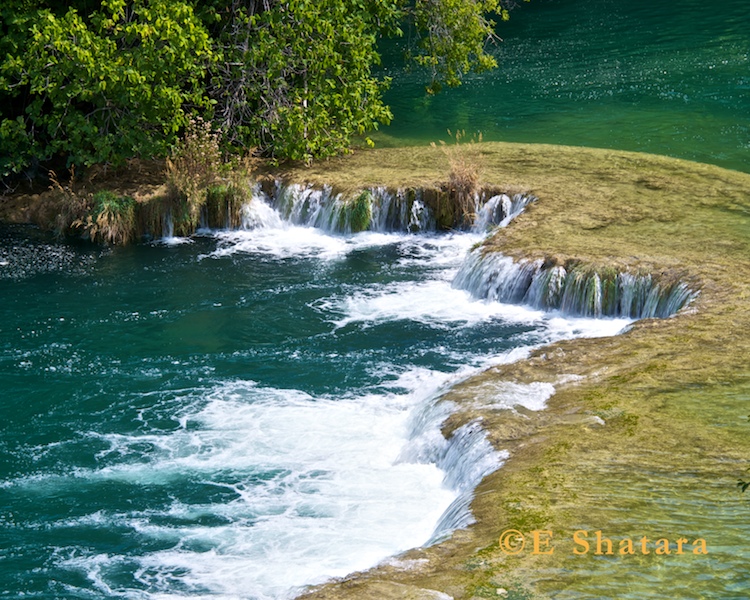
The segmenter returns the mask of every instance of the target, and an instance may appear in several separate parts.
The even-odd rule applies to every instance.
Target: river
[[[638,151],[684,158],[746,172],[750,171],[750,37],[748,33],[747,4],[741,0],[730,0],[714,7],[698,0],[687,0],[677,4],[644,0],[535,0],[519,3],[508,22],[499,24],[498,33],[503,40],[490,49],[500,65],[496,71],[468,76],[463,86],[428,97],[424,92],[425,79],[416,71],[406,72],[396,67],[401,48],[398,44],[385,48],[385,72],[395,79],[386,99],[393,108],[394,122],[375,138],[382,145],[404,145],[450,139],[445,129],[466,131],[468,138],[481,132],[486,141],[544,143]]]
[[[0,233],[0,371],[3,405],[0,442],[1,586],[5,597],[134,598],[196,597],[277,599],[292,597],[302,586],[369,566],[404,549],[430,542],[471,519],[469,513],[452,510],[483,474],[502,465],[504,454],[490,450],[480,433],[467,442],[484,459],[474,471],[452,454],[438,431],[446,407],[435,404],[443,391],[481,368],[522,357],[533,347],[556,339],[617,334],[628,320],[579,318],[475,298],[450,284],[481,232],[438,234],[386,230],[345,235],[290,222],[269,208],[242,231],[205,231],[190,239],[177,238],[112,250],[62,244],[26,227],[4,227]],[[750,46],[745,3],[733,0],[715,8],[692,0],[673,6],[639,0],[541,0],[522,5],[498,30],[504,41],[495,50],[501,69],[467,79],[463,87],[426,98],[421,77],[385,66],[395,82],[387,96],[397,119],[375,138],[382,145],[405,145],[447,138],[445,127],[483,133],[485,139],[604,147],[653,152],[750,171]],[[508,399],[541,409],[545,395],[541,392]]]
[[[436,401],[452,384],[487,366],[521,358],[533,347],[556,339],[616,334],[629,320],[575,318],[497,302],[481,301],[450,285],[472,246],[484,236],[479,231],[448,234],[375,231],[344,235],[288,221],[256,196],[241,231],[205,231],[192,238],[175,238],[113,250],[62,245],[24,228],[6,228],[1,236],[0,375],[5,406],[0,447],[0,480],[5,558],[0,565],[4,591],[14,596],[95,598],[244,597],[263,599],[292,597],[303,586],[370,566],[402,550],[439,539],[471,520],[464,501],[483,475],[499,467],[506,456],[491,449],[481,429],[471,429],[453,439],[454,449],[442,437],[439,426],[451,408]],[[542,385],[506,399],[538,410],[552,391]]]

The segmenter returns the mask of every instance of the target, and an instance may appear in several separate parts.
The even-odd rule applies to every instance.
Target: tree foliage
[[[45,161],[61,156],[67,162],[87,165],[120,161],[128,157],[163,155],[175,135],[187,122],[190,109],[208,110],[210,106],[205,94],[205,75],[214,55],[208,31],[188,3],[168,0],[138,0],[128,3],[123,0],[103,0],[97,10],[84,16],[74,7],[60,15],[47,6],[10,20],[9,51],[0,69],[0,92],[23,107],[23,111],[4,116],[0,131],[3,143],[9,143],[22,164],[30,156]],[[19,162],[6,160],[3,169],[18,169]]]
[[[386,27],[394,28],[400,11],[386,3],[350,2],[339,0],[291,0],[275,4],[270,8],[253,6],[251,10],[233,10],[229,17],[231,21],[219,37],[225,59],[215,68],[212,89],[217,106],[216,119],[230,142],[243,146],[259,146],[275,156],[304,160],[339,153],[347,147],[352,135],[364,133],[390,121],[391,113],[382,101],[382,92],[389,81],[376,79],[371,69],[380,61],[376,46],[379,33]]]
[[[307,160],[345,152],[354,134],[365,134],[393,117],[381,98],[389,78],[377,75],[379,39],[410,33],[410,60],[427,70],[431,92],[443,85],[458,85],[466,73],[496,66],[485,45],[494,38],[494,19],[507,19],[507,8],[497,0],[81,0],[65,2],[37,0],[3,0],[0,18],[0,177],[25,169],[35,161],[72,164],[117,163],[131,157],[164,157],[193,117],[202,117],[221,133],[224,146],[242,149],[259,148],[269,157]]]
[[[459,86],[463,76],[471,71],[483,71],[496,67],[497,63],[493,56],[486,51],[486,46],[489,41],[495,40],[493,16],[507,21],[510,12],[497,0],[478,0],[471,2],[463,0],[416,0],[411,10],[416,37],[418,42],[412,52],[413,60],[418,64],[429,69],[431,80],[427,91],[434,92],[440,91],[442,81],[451,86]]]

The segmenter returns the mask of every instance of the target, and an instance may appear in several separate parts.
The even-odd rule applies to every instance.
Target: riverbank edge
[[[588,583],[577,577],[569,540],[552,554],[507,556],[498,545],[499,534],[509,529],[551,531],[555,539],[564,539],[577,528],[607,529],[605,504],[617,504],[618,497],[608,472],[674,471],[675,465],[664,456],[673,450],[689,468],[684,473],[705,483],[718,477],[730,488],[750,455],[750,443],[740,435],[738,425],[714,431],[681,408],[674,398],[688,388],[710,400],[747,385],[743,370],[750,357],[748,291],[748,227],[750,223],[750,175],[685,161],[635,153],[554,146],[491,143],[467,145],[464,152],[482,168],[482,181],[510,192],[528,192],[540,199],[509,227],[486,240],[484,250],[523,259],[577,260],[593,266],[675,273],[701,295],[675,318],[640,321],[620,337],[564,341],[535,351],[529,359],[491,369],[457,386],[444,397],[461,407],[444,425],[445,436],[472,419],[480,417],[495,448],[510,450],[511,459],[479,485],[472,507],[477,523],[433,547],[413,550],[364,573],[354,574],[311,591],[304,598],[428,598],[541,597],[562,590],[584,590]],[[278,173],[286,179],[348,190],[367,186],[412,187],[441,185],[449,167],[438,148],[380,149]],[[557,391],[543,412],[498,410],[481,407],[481,400],[496,381],[554,383]]]
[[[675,318],[642,320],[617,337],[565,341],[536,350],[529,359],[489,370],[455,387],[442,398],[461,407],[443,426],[446,437],[463,424],[479,417],[496,449],[510,450],[510,460],[478,486],[472,508],[476,523],[435,547],[411,550],[375,568],[324,585],[300,597],[305,599],[414,598],[543,598],[565,592],[574,597],[603,597],[608,583],[590,572],[597,567],[594,556],[576,557],[571,538],[574,530],[611,531],[610,518],[620,499],[615,474],[659,473],[660,496],[679,496],[682,484],[711,488],[722,502],[744,502],[734,486],[750,455],[746,417],[716,427],[682,401],[685,395],[710,403],[747,390],[749,382],[744,367],[750,357],[750,320],[747,257],[750,226],[750,175],[668,157],[625,152],[545,145],[483,144],[466,149],[482,167],[484,180],[513,192],[531,193],[539,199],[512,224],[485,241],[484,252],[501,252],[518,260],[575,260],[596,267],[636,270],[678,277],[701,295]],[[386,180],[394,186],[425,185],[440,178],[441,158],[426,148],[374,152],[370,157],[356,156],[305,172],[304,180],[319,184],[334,176],[341,187]],[[487,409],[481,405],[500,381],[554,383],[556,391],[542,412]],[[500,547],[499,536],[508,529],[549,531],[556,550],[551,554],[506,554]],[[644,535],[643,511],[664,511],[657,501],[644,499],[645,507],[614,535]],[[631,567],[630,576],[654,575],[646,562]],[[681,483],[669,488],[670,476]]]

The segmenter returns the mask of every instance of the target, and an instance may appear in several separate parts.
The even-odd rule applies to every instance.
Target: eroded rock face
[[[59,209],[58,203],[50,196],[43,194],[20,194],[0,198],[0,221],[15,224],[35,224],[41,226],[46,226],[54,222],[54,218]]]

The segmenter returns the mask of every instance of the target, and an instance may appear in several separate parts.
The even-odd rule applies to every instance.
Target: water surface
[[[744,0],[730,0],[715,6],[694,0],[673,3],[644,0],[533,0],[512,11],[510,21],[500,24],[497,30],[502,40],[493,51],[500,68],[485,74],[469,76],[463,86],[429,97],[424,94],[425,79],[417,72],[404,72],[394,66],[385,69],[395,80],[386,97],[396,117],[378,140],[382,145],[403,145],[448,139],[446,128],[466,130],[467,135],[481,131],[485,140],[575,145],[647,152],[710,163],[744,172],[750,171],[750,24]],[[384,64],[397,65],[398,47],[387,47]]]
[[[367,233],[344,236],[282,222],[276,215],[272,224],[245,231],[206,232],[194,238],[108,250],[59,244],[30,229],[6,227],[0,233],[0,375],[4,418],[0,422],[0,579],[3,592],[11,597],[124,598],[192,597],[274,599],[291,597],[305,585],[368,567],[400,551],[426,543],[468,520],[469,514],[439,524],[442,515],[505,457],[491,449],[481,433],[468,435],[462,452],[450,452],[438,428],[447,408],[434,405],[441,391],[480,368],[524,356],[530,347],[557,338],[615,333],[627,322],[571,319],[522,307],[476,301],[450,282],[478,234]]]

